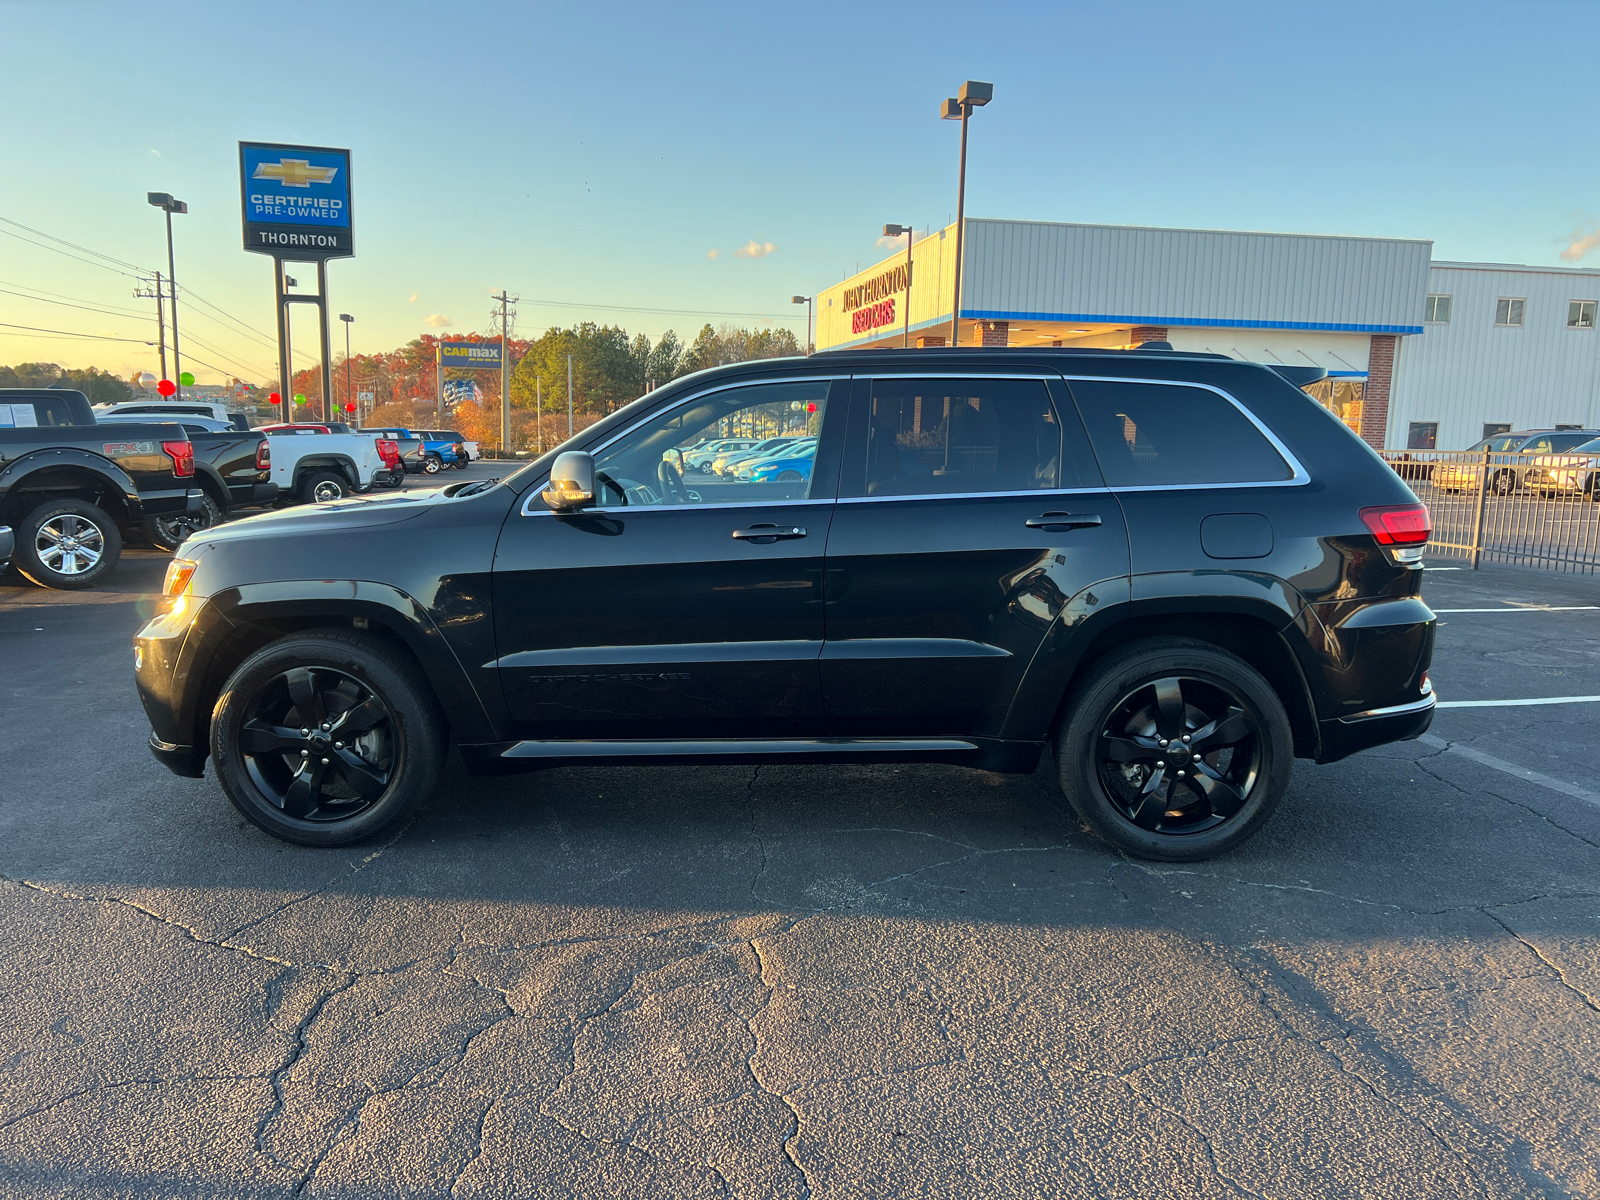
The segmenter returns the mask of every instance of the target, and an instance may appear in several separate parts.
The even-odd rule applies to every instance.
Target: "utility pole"
[[[510,321],[515,312],[509,306],[521,297],[508,297],[507,290],[503,289],[496,298],[500,303],[499,324],[501,341],[502,375],[501,428],[501,449],[509,452],[510,435],[509,356]]]
[[[167,379],[164,312],[164,296],[162,290],[162,275],[156,271],[154,278],[154,288],[150,291],[135,290],[134,298],[155,299],[157,309],[161,378]]]
[[[344,325],[346,330],[347,351],[345,366],[345,402],[347,407],[353,402],[353,395],[351,390],[350,369],[350,325],[354,319],[351,314],[340,314],[339,318]],[[358,411],[356,425],[360,427],[360,415]]]
[[[177,399],[182,399],[181,364],[179,345],[177,292],[171,218],[174,212],[186,214],[188,210],[185,202],[175,200],[169,193],[148,193],[147,198],[150,205],[164,209],[169,262],[168,282],[172,301],[173,348],[175,395]]]
[[[573,390],[572,386],[573,360],[570,353],[567,357],[567,396],[568,418],[568,435],[569,441],[573,435]]]

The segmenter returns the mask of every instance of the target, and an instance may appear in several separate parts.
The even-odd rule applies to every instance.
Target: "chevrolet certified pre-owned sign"
[[[501,345],[497,342],[442,341],[439,345],[439,361],[445,367],[468,368],[488,368],[499,369],[501,365]]]
[[[349,150],[259,143],[240,143],[241,189],[245,249],[287,260],[306,261],[352,255],[350,156]]]

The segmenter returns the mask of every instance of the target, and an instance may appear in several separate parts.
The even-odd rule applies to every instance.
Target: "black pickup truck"
[[[83,393],[65,390],[0,389],[0,530],[0,566],[11,556],[21,572],[40,586],[64,589],[91,588],[112,570],[120,556],[123,532],[141,528],[147,519],[204,513],[205,494],[195,479],[194,447],[180,423],[98,424]]]
[[[268,435],[258,430],[218,429],[218,422],[198,422],[194,417],[178,418],[193,447],[196,483],[203,492],[200,512],[145,517],[144,532],[152,543],[171,552],[190,534],[221,523],[224,517],[240,509],[271,505],[279,499],[280,486],[271,481],[271,449]]]

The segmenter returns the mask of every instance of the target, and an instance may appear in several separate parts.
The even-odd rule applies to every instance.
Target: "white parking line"
[[[1553,705],[1581,703],[1600,703],[1600,696],[1568,697],[1490,700],[1439,701],[1435,707],[1442,708],[1488,707]]]
[[[1600,610],[1600,605],[1576,605],[1572,606],[1527,606],[1484,608],[1457,608],[1453,609],[1441,608],[1433,609],[1435,613],[1451,614],[1474,613],[1506,613],[1583,611]]]
[[[1509,763],[1466,746],[1456,745],[1429,734],[1423,734],[1417,740],[1430,746],[1460,755],[1485,766],[1596,806],[1600,808],[1600,795],[1564,781]]]

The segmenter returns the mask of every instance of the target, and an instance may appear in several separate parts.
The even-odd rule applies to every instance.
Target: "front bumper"
[[[1430,728],[1438,698],[1431,691],[1420,700],[1319,722],[1323,753],[1317,759],[1323,763],[1335,761],[1366,749],[1394,742],[1417,739]]]
[[[189,778],[203,778],[207,754],[193,746],[172,744],[163,741],[152,732],[148,742],[149,748],[156,759],[177,776]]]
[[[134,635],[135,683],[152,730],[149,746],[154,756],[176,774],[198,778],[208,753],[205,725],[197,703],[210,657],[209,651],[227,631],[228,623],[214,605],[191,597],[192,609],[157,613]]]

